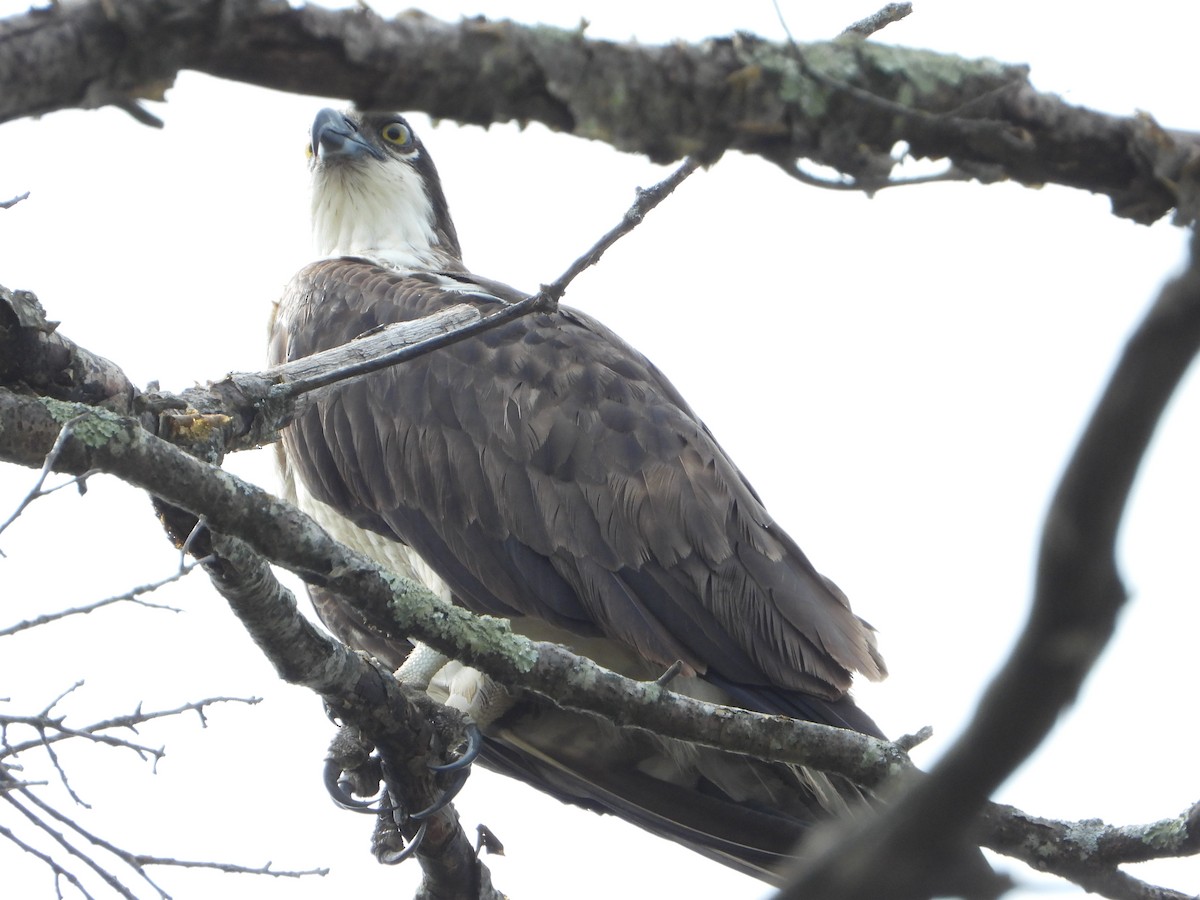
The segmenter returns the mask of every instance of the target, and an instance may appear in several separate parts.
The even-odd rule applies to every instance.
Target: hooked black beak
[[[342,113],[332,109],[326,108],[319,111],[313,122],[311,133],[312,149],[314,157],[326,160],[337,157],[350,158],[360,157],[365,154],[380,160],[385,159],[384,153],[361,138],[352,120]]]

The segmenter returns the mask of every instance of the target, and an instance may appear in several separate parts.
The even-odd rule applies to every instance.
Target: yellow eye
[[[311,142],[305,144],[305,151],[306,159],[311,160],[314,156],[314,151]]]
[[[411,141],[412,136],[409,128],[401,122],[391,122],[381,128],[380,133],[381,137],[389,143],[402,147],[408,145]]]

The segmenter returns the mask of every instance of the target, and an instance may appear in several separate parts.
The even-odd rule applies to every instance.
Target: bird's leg
[[[435,801],[426,808],[410,813],[403,808],[390,784],[386,765],[375,748],[352,727],[342,726],[332,742],[326,759],[325,782],[331,797],[343,808],[378,816],[371,849],[380,863],[397,864],[416,852],[425,835],[428,821],[453,800],[468,780],[469,770],[482,748],[481,727],[488,725],[510,708],[514,700],[504,688],[479,671],[451,659],[424,644],[417,643],[394,676],[406,687],[426,692],[430,698],[461,715],[435,716],[431,723],[438,734],[454,733],[460,725],[464,731],[461,753],[449,763],[428,765],[437,778],[439,792]]]
[[[402,683],[419,690],[427,690],[436,673],[452,661],[447,656],[422,643],[414,641],[413,648],[409,653],[404,662],[394,673],[395,678]]]
[[[451,660],[440,669],[428,689],[429,693],[449,707],[459,711],[467,720],[484,729],[510,709],[514,702],[513,696],[501,685],[479,670]],[[445,700],[438,696],[443,690],[445,694]]]
[[[482,744],[481,729],[486,727],[511,707],[513,699],[507,690],[479,671],[455,661],[426,645],[416,642],[408,657],[395,674],[398,680],[409,686],[424,690],[434,699],[462,714],[466,722],[466,746],[460,757],[449,763],[432,767],[435,771],[446,772],[464,769],[475,760]]]

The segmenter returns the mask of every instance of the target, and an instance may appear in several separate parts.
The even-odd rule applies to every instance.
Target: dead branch
[[[898,3],[889,3],[875,13],[856,22],[846,28],[840,36],[856,36],[862,38],[869,37],[891,24],[901,20],[912,13],[912,2],[900,2]]]
[[[1197,135],[1161,129],[1149,116],[1125,118],[1096,113],[1033,90],[1025,67],[846,39],[802,45],[802,66],[785,46],[741,34],[693,45],[648,46],[587,39],[582,33],[475,19],[446,24],[415,10],[385,21],[366,8],[335,11],[263,0],[125,0],[121,4],[96,1],[36,9],[0,22],[0,122],[64,108],[135,107],[137,98],[159,98],[181,68],[298,93],[343,96],[369,108],[404,108],[466,123],[533,121],[665,162],[692,155],[707,163],[731,148],[789,167],[801,157],[837,170],[866,192],[889,184],[895,144],[907,142],[913,156],[949,160],[954,169],[989,182],[1008,178],[1027,185],[1061,184],[1108,195],[1117,214],[1148,224],[1175,208],[1188,220],[1196,214]]]
[[[346,380],[386,368],[467,338],[533,312],[555,309],[572,281],[588,268],[597,264],[608,249],[640,224],[644,217],[664,200],[699,167],[699,162],[688,158],[671,174],[650,188],[638,191],[635,201],[619,223],[607,232],[583,255],[577,259],[557,279],[534,294],[508,306],[499,312],[470,322],[464,322],[442,333],[420,340],[386,353],[365,355],[357,362],[306,376],[289,376],[302,360],[276,367],[281,383],[272,389],[269,401],[291,400]],[[307,360],[316,360],[326,354],[317,353]]]

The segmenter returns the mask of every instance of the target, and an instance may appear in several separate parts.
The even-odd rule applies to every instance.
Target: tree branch
[[[211,534],[211,552],[216,558],[205,566],[211,580],[284,680],[314,689],[338,718],[362,731],[379,750],[388,787],[405,811],[428,809],[438,800],[441,789],[433,772],[420,766],[425,761],[443,762],[445,732],[457,730],[457,716],[419,692],[402,685],[378,663],[352,651],[319,630],[300,614],[293,595],[275,579],[269,565],[242,540],[225,535]],[[503,897],[491,887],[489,872],[477,858],[452,806],[447,806],[423,821],[424,834],[416,853],[425,877],[418,897],[499,900]],[[397,823],[411,842],[419,825],[410,821]]]
[[[403,583],[336,544],[300,514],[260,490],[192,458],[143,431],[147,419],[124,419],[102,410],[0,393],[0,432],[6,437],[0,455],[36,468],[62,436],[62,425],[72,421],[72,439],[59,444],[68,470],[97,465],[205,519],[217,529],[246,537],[260,553],[313,583],[358,599],[361,613],[378,630],[401,637],[412,636],[481,668],[503,683],[532,689],[568,706],[599,712],[620,724],[638,726],[663,735],[734,751],[837,771],[868,787],[910,767],[900,749],[832,728],[823,736],[818,727],[695,704],[652,686],[626,681],[552,645],[533,645],[505,633],[500,623],[476,620],[412,585]],[[279,425],[272,415],[287,416],[287,410],[265,402],[281,372],[230,377],[237,389],[200,392],[216,418],[258,442]],[[1156,309],[1176,311],[1155,313],[1131,343],[1127,359],[1150,359],[1157,374],[1160,403],[1187,356],[1187,330],[1178,323],[1180,302],[1161,300]],[[13,318],[26,322],[26,330],[39,339],[48,332],[35,313],[36,297],[0,291],[0,312],[9,309],[9,331],[0,338],[21,344]],[[960,799],[952,816],[959,825],[971,818],[991,788],[984,786],[952,794]],[[337,353],[294,363],[315,378],[345,362]],[[56,365],[70,367],[75,346],[55,330]],[[54,387],[61,382],[36,354],[24,354],[37,366],[33,380]],[[1101,473],[1111,487],[1127,484],[1139,444],[1133,443],[1123,457],[1124,480]],[[1046,683],[1067,685],[1058,669],[1048,674],[1038,668],[1033,691],[1044,697]],[[141,409],[159,402],[167,409],[187,404],[169,395],[156,395],[128,404]],[[395,335],[375,334],[349,346],[360,362],[368,341],[395,341]],[[106,385],[123,383],[110,362],[94,367]],[[1186,294],[1187,276],[1165,289],[1163,297]],[[1000,703],[1006,741],[1017,734],[1004,711],[1011,698]],[[988,755],[1007,744],[990,734],[982,739]],[[1055,713],[1033,716],[1022,707],[1022,721],[1037,725]],[[103,396],[83,381],[64,390]],[[1171,341],[1177,349],[1165,354],[1156,349],[1161,341]],[[1069,860],[1056,860],[1065,876],[1075,869]],[[227,396],[237,396],[241,407],[221,407]],[[993,766],[985,782],[990,784],[1004,776]],[[920,834],[923,826],[904,826],[904,835]],[[1108,510],[1106,522],[1114,529],[1117,512]],[[958,777],[978,784],[976,771]],[[1154,423],[1153,415],[1141,423],[1143,432]],[[1127,439],[1136,433],[1122,424],[1120,429]],[[1064,662],[1087,666],[1081,656]],[[1104,444],[1110,453],[1126,444]],[[1037,735],[1025,734],[1023,741],[1037,743]],[[1089,507],[1085,517],[1094,522],[1096,511]],[[179,439],[181,430],[173,427],[165,429]]]
[[[273,869],[270,864],[254,867],[211,861],[199,861],[149,856],[126,850],[82,826],[76,817],[66,815],[40,798],[34,789],[48,783],[44,780],[15,779],[9,772],[25,768],[15,762],[24,753],[43,750],[67,793],[76,802],[86,806],[70,785],[52,745],[65,740],[86,741],[130,750],[144,760],[158,761],[164,752],[109,733],[116,729],[137,731],[137,726],[194,710],[204,723],[206,707],[223,702],[258,703],[257,699],[212,697],[168,710],[144,711],[140,707],[132,713],[79,727],[67,727],[64,716],[51,714],[60,701],[82,684],[78,682],[55,698],[38,716],[0,715],[0,799],[6,808],[25,818],[42,837],[61,848],[60,860],[21,839],[14,831],[0,825],[0,836],[41,861],[57,878],[66,880],[85,897],[93,896],[72,869],[91,872],[118,895],[133,898],[134,894],[109,867],[109,856],[116,858],[164,898],[169,896],[144,870],[149,865],[212,869],[220,871],[288,877],[326,873],[322,870],[292,871]],[[24,729],[36,732],[37,738],[14,742],[11,735]]]
[[[1189,895],[1145,884],[1119,871],[1119,865],[1170,857],[1200,854],[1200,802],[1177,816],[1144,825],[1114,827],[1095,820],[1079,822],[1061,822],[1034,817],[1008,806],[989,805],[982,814],[988,832],[984,845],[1002,853],[1022,860],[1034,868],[1059,873],[1092,892],[1120,900],[1189,900]]]
[[[837,728],[734,710],[674,695],[655,684],[630,681],[554,644],[535,642],[510,633],[504,621],[477,616],[441,600],[422,587],[383,570],[373,562],[334,541],[308,517],[262,489],[199,460],[143,430],[136,420],[101,410],[48,399],[31,399],[0,389],[0,459],[28,466],[40,465],[66,421],[79,417],[55,468],[64,471],[94,469],[112,474],[203,520],[215,531],[240,537],[265,559],[292,571],[311,584],[333,590],[353,600],[365,619],[393,634],[412,637],[481,669],[503,683],[533,690],[570,707],[596,712],[622,724],[632,724],[663,735],[728,750],[841,772],[862,785],[875,785],[910,765],[905,755],[891,744]]]
[[[1187,271],[1167,284],[1131,338],[1059,484],[1044,526],[1032,611],[1018,644],[988,689],[970,724],[929,775],[878,818],[837,842],[837,850],[809,859],[782,897],[821,896],[837,900],[878,896],[883,888],[891,898],[915,897],[924,872],[947,854],[946,838],[969,829],[991,793],[1040,743],[1072,700],[1112,633],[1127,596],[1116,569],[1115,544],[1118,528],[1137,469],[1168,401],[1200,347],[1200,237],[1194,232]],[[1131,881],[1112,868],[1111,883]]]
[[[863,38],[871,36],[884,28],[888,25],[899,21],[912,13],[912,3],[908,2],[888,3],[888,4],[873,14],[858,21],[849,26],[841,33],[840,37],[853,36]]]
[[[367,621],[390,634],[412,636],[476,666],[503,683],[532,689],[568,707],[596,712],[617,723],[716,748],[839,772],[866,786],[878,786],[901,772],[919,786],[923,781],[898,747],[847,731],[706,704],[675,695],[656,684],[629,681],[555,645],[535,643],[509,633],[502,622],[474,616],[389,573],[333,541],[310,520],[258,488],[195,459],[106,411],[76,433],[92,437],[66,445],[60,461],[61,468],[93,467],[110,472],[204,518],[212,526],[240,536],[266,558],[293,571],[306,580],[353,598]],[[313,641],[333,643],[323,636],[303,635],[288,624],[276,629],[269,646],[302,656],[273,659],[284,677],[322,692],[356,680],[335,675],[340,667],[363,662],[343,649],[332,666],[321,652],[305,656]],[[56,438],[58,423],[81,415],[81,408],[0,392],[0,434],[10,435],[15,421],[47,451]],[[988,804],[981,841],[1010,852],[1023,814]],[[32,467],[41,462],[31,446],[15,459],[7,442],[0,444],[0,456]],[[1042,867],[1070,878],[1077,867],[1073,861],[1049,859]],[[1010,829],[1009,836],[988,837],[1000,829]],[[269,615],[293,616],[266,608]]]
[[[800,60],[786,46],[742,35],[692,45],[648,46],[587,39],[581,32],[475,19],[450,24],[413,11],[385,21],[366,9],[334,11],[308,6],[295,9],[280,0],[124,0],[119,4],[95,1],[38,9],[0,22],[0,122],[59,109],[129,104],[141,96],[157,98],[182,68],[298,93],[343,96],[370,108],[406,108],[465,123],[534,122],[666,162],[690,155],[708,163],[728,148],[757,155],[790,169],[799,157],[834,168],[868,192],[890,184],[893,146],[906,141],[913,156],[948,159],[958,170],[989,182],[1006,178],[1030,185],[1055,183],[1107,194],[1117,214],[1148,224],[1174,208],[1189,221],[1197,211],[1200,141],[1195,134],[1162,130],[1149,116],[1123,118],[1096,113],[1033,90],[1023,67],[849,39],[801,45]]]

